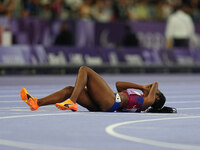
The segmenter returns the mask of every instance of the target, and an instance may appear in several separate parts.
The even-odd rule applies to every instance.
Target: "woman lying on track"
[[[114,93],[101,76],[91,69],[82,65],[79,70],[76,82],[74,87],[68,86],[63,89],[45,97],[40,99],[33,97],[27,92],[25,88],[22,88],[21,93],[21,99],[28,104],[31,110],[37,110],[41,106],[53,104],[59,109],[64,110],[68,109],[73,111],[77,111],[77,103],[86,108],[90,111],[95,111],[112,112],[116,111],[125,112],[137,112],[144,111],[150,106],[157,110],[161,109],[164,105],[165,101],[165,97],[158,89],[158,83],[156,82],[146,85],[140,85],[133,83],[120,81],[116,82],[117,93]],[[138,92],[132,91],[129,89],[137,89],[141,90],[143,94],[139,94]]]

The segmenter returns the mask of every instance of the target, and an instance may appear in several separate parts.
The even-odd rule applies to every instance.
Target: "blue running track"
[[[139,113],[116,113],[94,112],[89,112],[84,108],[78,105],[78,111],[76,112],[58,110],[54,105],[41,107],[36,111],[30,111],[26,104],[20,100],[20,91],[23,86],[34,96],[39,98],[61,89],[68,85],[74,85],[76,77],[72,75],[60,76],[5,76],[0,77],[0,150],[125,150],[169,150],[173,149],[186,150],[200,150],[200,145],[199,141],[200,137],[200,75],[185,74],[185,75],[178,74],[170,75],[153,75],[149,74],[145,75],[102,75],[115,92],[115,83],[117,80],[135,82],[141,84],[147,84],[158,80],[160,90],[166,95],[167,101],[166,105],[177,108],[178,114]]]

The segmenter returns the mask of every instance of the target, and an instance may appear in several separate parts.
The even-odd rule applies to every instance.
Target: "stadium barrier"
[[[34,45],[30,46],[24,45],[17,45],[13,46],[0,46],[0,75],[7,74],[59,74],[76,73],[78,68],[83,65],[89,66],[93,68],[98,72],[117,73],[155,73],[187,72],[200,72],[200,51],[188,49],[184,49],[176,48],[171,51],[162,50],[158,51],[153,50],[145,48],[122,48],[113,49],[115,48],[85,47],[84,48],[66,47],[58,46],[44,47],[40,45]]]
[[[59,20],[43,20],[35,18],[17,19],[0,18],[0,27],[6,27],[6,32],[12,33],[12,38],[10,34],[9,34],[12,39],[6,41],[9,46],[0,46],[0,74],[20,74],[53,73],[57,74],[76,73],[79,66],[86,65],[92,67],[98,72],[112,72],[116,73],[120,72],[127,73],[162,72],[200,72],[200,49],[199,51],[200,41],[195,45],[192,45],[192,49],[183,49],[175,48],[171,51],[167,51],[164,49],[165,45],[165,38],[164,34],[165,30],[166,22],[136,22],[132,21],[122,22],[117,22],[101,23],[90,21],[79,20],[73,21],[66,21],[69,30],[75,37],[75,45],[72,47],[60,47],[52,46],[59,32],[60,26],[63,21]],[[139,39],[141,48],[128,48],[120,46],[125,33],[125,28],[127,25],[131,28],[132,32],[135,32]],[[198,22],[195,27],[197,33],[200,34],[200,25]],[[15,45],[12,45],[11,41],[14,41]],[[197,50],[193,48],[197,45]]]
[[[80,47],[114,47],[121,44],[123,40],[127,26],[129,26],[132,32],[136,34],[140,42],[140,46],[146,48],[155,50],[159,50],[165,48],[165,33],[166,23],[165,21],[161,22],[143,21],[138,22],[134,21],[123,21],[103,23],[95,22],[91,20],[73,20],[75,21],[69,20],[64,20],[67,25],[67,29],[71,32],[75,39],[75,45],[73,46]],[[40,44],[46,46],[50,46],[54,45],[55,40],[60,31],[60,27],[63,22],[62,20],[44,20],[35,18],[19,19],[13,18],[9,19],[0,17],[0,27],[5,27],[6,31],[10,30],[12,34],[12,39],[9,41],[14,41],[15,44],[26,45],[35,45]],[[195,30],[198,35],[200,35],[200,23],[195,23]],[[200,47],[200,42],[196,42],[197,45],[192,44],[192,47]]]

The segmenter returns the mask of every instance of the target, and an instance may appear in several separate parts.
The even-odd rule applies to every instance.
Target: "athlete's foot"
[[[36,97],[32,97],[27,91],[25,88],[22,88],[21,91],[21,99],[26,103],[27,103],[31,110],[34,111],[38,109],[39,107],[37,103],[37,98]]]
[[[62,103],[56,103],[55,105],[58,109],[63,110],[69,109],[73,111],[77,111],[77,104],[72,101],[69,99],[67,100]]]

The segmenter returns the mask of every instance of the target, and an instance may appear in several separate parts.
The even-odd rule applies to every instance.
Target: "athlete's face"
[[[159,93],[160,95],[160,91],[158,89],[155,96],[155,101],[159,101],[160,100]]]
[[[155,99],[155,101],[159,101],[160,99],[158,94],[156,94]]]

